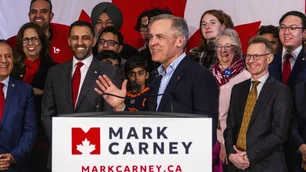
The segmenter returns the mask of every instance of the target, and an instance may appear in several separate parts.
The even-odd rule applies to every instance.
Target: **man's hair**
[[[104,59],[109,59],[118,60],[118,66],[122,65],[121,64],[121,56],[117,53],[111,50],[105,50],[101,51],[101,52],[97,54],[96,58],[101,61]]]
[[[95,36],[94,32],[94,28],[93,27],[89,22],[85,21],[76,21],[70,25],[69,33],[69,37],[70,36],[72,28],[76,26],[83,27],[88,27],[90,29],[93,36],[94,37]]]
[[[50,6],[50,13],[52,13],[52,9],[53,7],[51,1],[52,0],[42,0],[48,2]],[[29,11],[31,11],[32,5],[35,1],[43,1],[41,0],[31,0],[30,7]]]
[[[304,30],[306,27],[306,19],[305,14],[301,13],[303,12],[295,11],[290,11],[286,13],[281,17],[281,19],[279,21],[279,25],[281,25],[281,24],[287,16],[295,16],[300,18],[302,22],[302,26]]]
[[[136,31],[140,32],[138,31],[140,31],[141,23],[141,19],[146,16],[148,17],[148,15],[149,11],[146,10],[144,11],[138,16],[136,26],[134,27]]]
[[[123,45],[124,38],[121,32],[118,30],[113,26],[108,26],[110,27],[107,27],[99,34],[98,39],[100,39],[100,37],[101,37],[103,33],[111,33],[117,36],[118,37],[118,41],[120,45]]]
[[[128,78],[127,76],[128,72],[133,70],[134,69],[138,67],[143,68],[147,73],[148,71],[148,63],[146,59],[140,56],[133,56],[131,57],[127,60],[125,64],[124,71],[126,75],[127,79]]]
[[[149,10],[148,13],[148,18],[149,20],[153,17],[163,14],[168,14],[172,15],[172,12],[168,9],[164,8],[166,9],[158,8],[153,8]]]
[[[8,43],[7,40],[3,39],[0,39],[0,43],[4,43],[9,45],[11,47]]]
[[[272,25],[268,25],[266,26],[261,26],[258,31],[257,34],[257,35],[272,34],[274,38],[278,39],[279,37],[278,28]]]
[[[265,45],[266,49],[266,51],[265,49],[266,53],[273,53],[273,46],[269,40],[262,36],[260,36],[258,35],[253,37],[249,40],[248,45],[249,47],[252,44],[260,44],[260,43]]]
[[[24,52],[23,47],[24,47],[23,42],[24,32],[28,29],[32,29],[36,31],[34,32],[37,32],[40,43],[41,41],[41,46],[40,53],[39,55],[42,61],[46,61],[51,62],[51,58],[49,52],[49,43],[48,39],[42,29],[36,24],[32,22],[27,22],[29,23],[25,23],[19,30],[17,34],[16,41],[15,53],[15,57],[14,62],[20,67],[26,66],[25,65],[25,58],[27,58]]]
[[[179,17],[176,17],[172,15],[168,14],[162,14],[152,18],[150,24],[154,23],[156,21],[166,19],[167,21],[167,19],[172,21],[172,24],[171,29],[175,31],[175,36],[184,36],[185,39],[183,45],[183,49],[186,45],[188,40],[189,33],[188,26],[186,22],[183,18]]]
[[[227,28],[220,32],[216,38],[216,43],[218,42],[221,37],[225,37],[225,36],[229,37],[232,41],[234,46],[235,46],[235,55],[241,57],[242,53],[242,48],[239,36],[237,32],[233,29]]]

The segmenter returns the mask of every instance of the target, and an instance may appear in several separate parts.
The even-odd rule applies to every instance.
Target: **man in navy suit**
[[[272,76],[285,84],[292,90],[296,84],[306,79],[306,66],[305,49],[303,46],[303,40],[306,35],[305,27],[306,29],[306,18],[304,14],[300,12],[296,11],[289,11],[283,15],[279,21],[279,36],[281,43],[283,46],[275,55],[273,62],[269,66],[269,71]],[[294,140],[299,137],[296,132],[289,130],[289,137],[288,141],[285,145],[286,159],[289,171],[293,171],[295,162],[294,158],[296,155],[296,150],[295,148],[297,143],[293,143]],[[300,148],[306,154],[306,145],[302,144]],[[295,120],[292,120],[292,125],[295,125]]]
[[[306,18],[304,14],[300,12],[296,11],[290,11],[282,16],[279,22],[279,36],[281,43],[283,46],[275,55],[273,62],[269,66],[269,71],[271,75],[280,81],[287,85],[293,90],[294,86],[298,83],[306,79],[306,66],[305,51],[303,45],[303,40],[306,35],[305,27],[306,29]]]
[[[9,45],[5,40],[0,40],[0,80],[1,84],[0,103],[0,171],[15,172],[21,172],[25,171],[25,156],[29,153],[32,146],[36,138],[37,134],[36,118],[33,95],[32,87],[20,81],[15,80],[9,76],[12,71],[13,67],[13,54],[12,49]]]
[[[166,14],[162,14],[153,18],[149,27],[149,46],[152,56],[152,60],[161,64],[158,68],[159,76],[151,84],[149,94],[166,94],[162,96],[149,97],[147,109],[150,111],[169,112],[184,113],[191,113],[205,115],[213,119],[213,129],[212,127],[213,145],[216,140],[216,132],[218,113],[218,101],[219,91],[215,80],[211,72],[207,69],[194,62],[189,56],[184,53],[184,48],[188,39],[188,27],[185,21],[181,18]],[[99,87],[102,91],[95,89],[100,95],[102,92],[125,96],[126,94],[126,80],[122,86],[123,90],[120,90],[113,85],[111,80],[106,76],[100,76],[98,83]],[[103,95],[104,99],[116,110],[121,111],[125,108],[124,100],[111,96]]]

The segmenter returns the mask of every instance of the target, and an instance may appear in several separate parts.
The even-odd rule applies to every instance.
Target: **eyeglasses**
[[[33,43],[37,43],[39,40],[39,36],[35,36],[33,37],[26,37],[22,39],[23,44],[28,44],[31,40],[32,42]]]
[[[109,40],[101,39],[98,41],[100,45],[104,46],[106,42],[109,46],[115,46],[116,44],[120,45],[119,42],[113,40]]]
[[[140,70],[136,72],[132,71],[128,72],[128,76],[131,77],[135,77],[137,75],[138,76],[142,76],[147,72],[144,70]]]
[[[289,30],[287,31],[294,32],[298,29],[305,29],[303,27],[299,27],[294,25],[290,26],[288,26],[282,25],[278,27],[279,31],[280,31],[284,32],[287,28]]]
[[[221,51],[223,47],[226,51],[228,51],[233,50],[231,49],[235,46],[233,45],[228,44],[223,46],[221,45],[217,45],[216,47],[217,51]]]
[[[138,31],[143,32],[147,32],[148,30],[148,25],[141,25],[140,28],[140,30]]]
[[[262,56],[270,55],[272,53],[267,53],[265,54],[245,54],[244,56],[245,60],[250,60],[252,57],[254,61],[256,61],[260,60]]]

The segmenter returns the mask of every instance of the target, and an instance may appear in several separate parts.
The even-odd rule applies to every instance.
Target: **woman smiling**
[[[45,132],[40,119],[41,117],[41,105],[42,95],[44,92],[45,79],[49,68],[54,65],[50,57],[49,52],[49,42],[43,31],[41,30],[39,26],[33,23],[25,23],[20,29],[17,35],[17,43],[14,54],[14,68],[11,77],[24,82],[33,86],[34,98],[36,109],[36,114],[38,129],[38,137],[35,143],[33,151],[29,159],[29,171],[43,171],[44,167],[45,169],[48,156],[49,148],[49,143],[45,134]]]
[[[221,148],[219,156],[222,163],[226,163],[226,154],[224,145],[224,141],[223,132],[226,127],[226,120],[228,112],[229,105],[232,87],[236,84],[250,78],[250,74],[245,67],[244,60],[241,55],[242,55],[240,39],[236,31],[232,29],[225,29],[224,31],[220,32],[216,39],[216,54],[219,61],[214,64],[212,72],[216,80],[220,90],[219,97],[219,123],[217,131],[217,139],[220,144]]]

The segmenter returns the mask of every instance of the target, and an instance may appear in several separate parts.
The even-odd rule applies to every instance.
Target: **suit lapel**
[[[272,87],[273,81],[274,81],[273,77],[269,76],[267,80],[264,84],[257,100],[255,106],[250,120],[249,127],[250,127],[256,118],[261,108],[265,103],[268,99],[269,93]]]
[[[152,95],[157,95],[159,90],[159,86],[162,78],[162,75],[160,75],[154,79],[150,86],[149,93]],[[156,111],[157,101],[157,97],[159,96],[151,96],[153,97],[149,97],[148,106],[148,110],[151,111]]]
[[[306,65],[306,62],[304,58],[305,51],[304,53],[304,49],[303,47],[299,54],[295,62],[290,75],[288,81],[287,85],[291,88],[293,88],[296,83],[295,83],[297,80],[299,76],[299,75],[303,69],[304,68],[302,67]]]
[[[15,80],[11,77],[10,77],[8,85],[6,98],[5,101],[5,105],[3,113],[3,117],[2,117],[3,119],[1,125],[3,124],[9,112],[10,107],[13,101],[14,95],[16,91],[15,92],[16,86]]]
[[[97,82],[95,82],[100,73],[101,68],[100,63],[99,61],[94,58],[93,59],[90,65],[86,75],[80,91],[77,103],[75,110],[76,112],[82,102],[86,96],[89,90],[92,89],[92,85],[96,83]]]
[[[73,109],[72,98],[71,81],[72,75],[71,77],[72,73],[72,60],[68,63],[67,63],[62,67],[61,72],[61,76],[62,84],[64,91],[66,95],[66,98],[68,102],[68,104],[71,108],[72,109]]]
[[[170,79],[169,83],[168,83],[164,92],[165,93],[170,94],[168,95],[172,96],[171,93],[176,91],[176,87],[183,78],[188,67],[193,62],[190,58],[189,56],[185,56],[182,60],[178,65],[174,71],[174,72]],[[158,111],[163,111],[167,103],[168,105],[170,100],[169,100],[168,96],[162,96],[159,107],[158,106]]]

